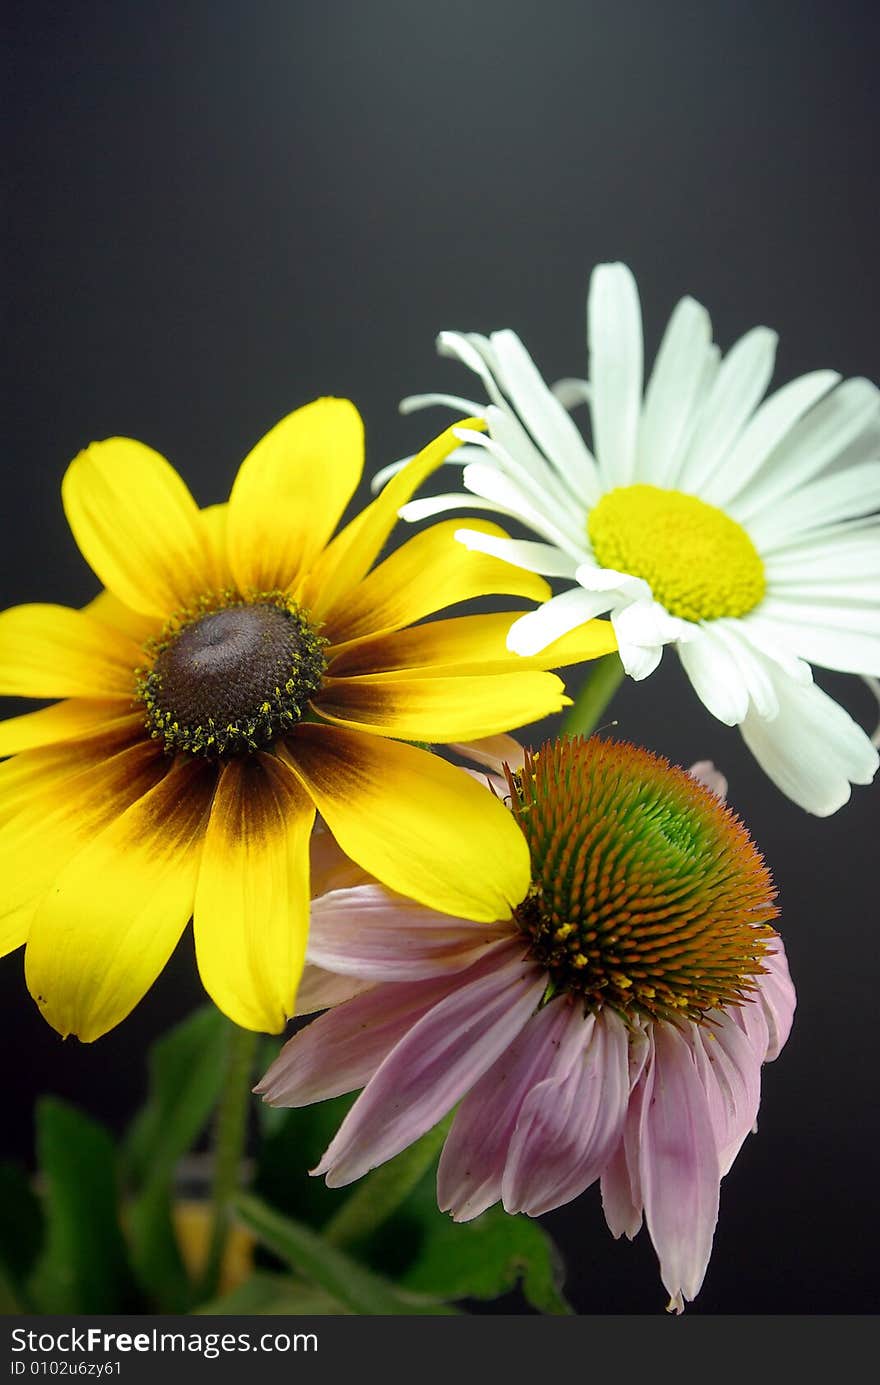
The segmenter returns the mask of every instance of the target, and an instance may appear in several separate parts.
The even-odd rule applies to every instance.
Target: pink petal
[[[502,1055],[467,1094],[458,1109],[443,1150],[438,1171],[438,1201],[441,1211],[451,1211],[455,1221],[471,1220],[499,1200],[507,1148],[522,1104],[531,1089],[545,1077],[566,1045],[571,1059],[583,1044],[583,1017],[563,998],[557,998],[534,1014]]]
[[[765,1008],[757,992],[751,992],[750,997],[738,1006],[731,1006],[729,1012],[737,1025],[745,1034],[759,1063],[764,1061],[769,1046],[769,1030]]]
[[[449,992],[450,980],[445,978],[395,985],[376,986],[317,1018],[288,1042],[255,1089],[271,1106],[302,1106],[363,1087],[395,1045],[421,1017]]]
[[[371,988],[375,983],[369,980],[362,980],[358,977],[338,975],[307,963],[304,969],[297,992],[295,1014],[299,1016],[309,1015],[338,1005]]]
[[[727,799],[728,783],[726,778],[715,766],[711,760],[704,760],[693,763],[687,771],[690,776],[696,779],[723,801]]]
[[[507,763],[514,772],[522,768],[524,761],[524,749],[511,735],[501,734],[494,736],[468,742],[448,744],[447,749],[474,763],[487,767],[496,775],[503,776],[503,763]]]
[[[641,1228],[643,1203],[639,1170],[639,1135],[643,1102],[649,1098],[653,1071],[653,1046],[648,1032],[640,1029],[631,1031],[629,1037],[629,1099],[622,1135],[601,1176],[601,1193],[604,1216],[615,1239],[625,1234],[631,1241]]]
[[[510,1146],[503,1181],[503,1200],[506,1211],[538,1216],[575,1198],[599,1177],[621,1139],[629,1098],[628,1031],[620,1017],[606,1008],[597,1019],[580,1017],[581,1051],[575,1061],[561,1059],[547,1079],[532,1089],[524,1102]]]
[[[314,1174],[326,1174],[328,1186],[343,1186],[397,1154],[438,1122],[510,1045],[540,1001],[545,985],[545,975],[523,958],[521,942],[514,940],[500,943],[469,971],[458,978],[456,987],[422,1017],[389,1054],[347,1116]]]
[[[313,831],[310,844],[311,897],[316,898],[332,890],[348,888],[369,882],[373,879],[342,851],[332,834],[322,824],[318,824]]]
[[[615,1239],[625,1234],[629,1240],[633,1239],[642,1226],[642,1203],[640,1190],[634,1186],[631,1178],[624,1139],[621,1139],[601,1175],[601,1199],[606,1222]]]
[[[440,914],[374,883],[349,889],[335,890],[312,902],[308,960],[329,971],[356,976],[368,980],[394,982],[419,979],[462,970],[473,964],[487,947],[512,931],[509,923],[491,926]]]
[[[680,1308],[682,1296],[692,1301],[701,1286],[708,1262],[718,1213],[720,1174],[715,1138],[705,1093],[690,1049],[681,1032],[670,1023],[660,1021],[653,1026],[654,1054],[650,1097],[643,1103],[640,1135],[639,1166],[647,1225],[658,1256],[662,1281],[671,1296],[671,1305]]]
[[[767,972],[757,978],[764,1013],[768,1028],[768,1044],[764,1061],[773,1061],[778,1056],[790,1033],[796,1006],[796,992],[790,976],[786,955],[781,939],[776,937],[772,951],[767,952],[762,960]]]
[[[722,1011],[713,1012],[711,1023],[704,1026],[693,1024],[688,1025],[688,1039],[707,1100],[710,1119],[714,1130],[721,1177],[728,1172],[743,1142],[755,1123],[760,1099],[760,1078],[761,1058],[732,1014]]]

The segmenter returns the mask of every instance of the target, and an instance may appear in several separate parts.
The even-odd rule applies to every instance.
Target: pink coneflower
[[[757,1118],[761,1063],[776,1058],[790,1030],[795,1000],[782,943],[769,922],[776,917],[770,874],[743,826],[710,785],[633,746],[594,739],[551,742],[506,773],[506,794],[531,850],[532,885],[511,916],[488,926],[436,913],[372,884],[326,875],[330,890],[313,904],[310,967],[315,1005],[352,995],[291,1039],[258,1088],[272,1105],[300,1106],[364,1087],[316,1170],[332,1186],[346,1185],[403,1150],[457,1106],[438,1170],[438,1204],[458,1221],[471,1220],[500,1199],[507,1211],[539,1215],[572,1200],[598,1179],[610,1231],[633,1238],[645,1217],[674,1312],[695,1297],[704,1278],[718,1213],[719,1184]]]

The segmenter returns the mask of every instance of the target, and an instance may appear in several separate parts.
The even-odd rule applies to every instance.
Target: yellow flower
[[[145,445],[120,437],[91,445],[72,462],[62,485],[65,510],[77,543],[105,589],[84,611],[36,603],[0,614],[0,694],[64,700],[1,724],[0,813],[0,956],[26,942],[27,984],[48,1022],[91,1041],[121,1021],[155,981],[192,916],[198,966],[204,986],[220,1009],[245,1028],[278,1032],[293,1012],[308,934],[309,836],[318,810],[347,854],[385,884],[433,908],[479,920],[496,918],[525,888],[529,860],[507,809],[486,813],[485,791],[436,756],[403,742],[450,742],[487,736],[557,711],[566,701],[559,678],[542,670],[604,653],[614,646],[608,623],[598,622],[528,662],[506,652],[506,633],[518,612],[458,618],[409,627],[447,605],[493,591],[544,600],[543,580],[453,542],[454,521],[420,533],[370,571],[393,526],[398,508],[457,444],[450,430],[421,452],[375,502],[332,538],[362,475],[362,420],[348,401],[322,398],[285,418],[258,443],[238,471],[228,504],[200,510],[172,466]]]

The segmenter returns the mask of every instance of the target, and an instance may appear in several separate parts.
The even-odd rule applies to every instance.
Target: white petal
[[[585,590],[597,592],[614,591],[620,595],[621,599],[652,602],[653,598],[649,585],[643,579],[612,569],[602,568],[590,563],[585,563],[578,566],[575,576],[578,582]]]
[[[437,349],[439,354],[457,359],[480,377],[492,402],[503,407],[504,401],[492,372],[487,366],[483,355],[477,348],[473,340],[460,333],[446,331],[440,333],[437,338]]]
[[[549,494],[562,508],[563,515],[568,517],[578,537],[582,537],[585,529],[587,511],[598,495],[598,479],[585,489],[575,475],[564,474],[554,469],[538,449],[530,436],[513,413],[490,406],[487,410],[487,420],[491,437],[500,443],[509,458],[531,477],[537,490],[533,491],[539,502]]]
[[[762,618],[768,631],[776,631],[787,647],[804,659],[823,667],[843,672],[880,675],[880,626],[876,608],[866,606],[859,610],[852,607],[834,607],[828,603],[808,602],[799,607],[795,603],[767,599],[761,606]]]
[[[398,510],[399,517],[410,523],[450,511],[473,510],[486,511],[512,518],[519,518],[513,511],[507,510],[495,503],[465,492],[460,492],[426,497],[409,502]]]
[[[567,478],[575,491],[595,499],[599,492],[594,461],[571,418],[547,386],[519,338],[510,330],[492,333],[491,342],[504,375],[506,389],[517,411],[540,448],[559,473]]]
[[[737,499],[733,513],[742,523],[765,511],[768,506],[815,477],[859,437],[880,416],[880,391],[868,380],[857,378],[846,381],[808,412],[766,460],[759,474],[754,477],[747,492]]]
[[[452,409],[464,417],[481,417],[487,405],[459,396],[442,393],[428,393],[403,397],[398,406],[401,415],[407,415],[425,408],[439,406]]]
[[[751,330],[736,343],[721,363],[716,379],[702,410],[699,423],[678,477],[678,488],[690,493],[701,494],[702,488],[735,442],[765,391],[773,372],[777,337],[771,330],[759,327]]]
[[[588,300],[589,375],[592,389],[591,406],[594,445],[601,475],[607,487],[626,486],[634,477],[643,379],[643,348],[641,314],[637,288],[631,272],[622,263],[597,266],[591,278]]]
[[[765,622],[754,612],[736,622],[739,635],[748,642],[752,649],[771,660],[793,681],[801,685],[810,685],[813,680],[812,671],[808,663],[798,657],[793,649],[788,646],[784,639],[780,639],[778,630]]]
[[[766,537],[778,545],[819,526],[868,514],[880,509],[880,463],[863,463],[844,472],[836,472],[800,489],[786,498],[785,503],[751,519],[747,528],[754,542],[760,549]]]
[[[639,432],[636,478],[660,487],[674,486],[689,425],[700,398],[700,390],[711,340],[711,322],[705,308],[687,296],[678,303],[668,323],[646,391],[642,420]]]
[[[659,664],[664,644],[681,639],[685,633],[685,623],[670,616],[660,604],[651,600],[637,600],[612,612],[612,622],[618,642],[620,658],[626,673],[636,681],[641,681],[652,673]]]
[[[746,492],[750,481],[770,454],[792,429],[797,421],[840,380],[840,375],[830,370],[813,372],[788,383],[763,403],[745,427],[731,451],[719,461],[719,467],[710,478],[706,477],[701,484],[701,495],[707,502],[724,507],[735,497]]]
[[[500,538],[476,531],[462,529],[455,532],[455,538],[470,550],[487,553],[524,570],[544,575],[573,578],[578,562],[552,545],[533,542]]]
[[[699,636],[678,646],[679,657],[697,695],[710,712],[727,725],[739,724],[745,717],[749,707],[749,695],[741,670],[732,652],[723,642],[713,636],[712,626],[702,626]]]
[[[748,697],[760,717],[769,720],[778,714],[779,707],[774,687],[762,660],[754,652],[747,638],[742,634],[739,623],[734,620],[723,619],[712,623],[712,637],[724,646],[734,659],[747,691]]]
[[[551,389],[554,395],[566,409],[571,410],[582,404],[588,403],[591,397],[591,389],[588,382],[577,378],[565,377],[553,383]]]
[[[507,647],[513,652],[526,656],[537,654],[558,638],[608,610],[611,602],[607,594],[590,594],[577,587],[552,598],[536,610],[521,617],[513,623],[507,637]]]
[[[476,495],[493,502],[507,513],[516,517],[548,541],[577,556],[583,556],[583,550],[552,519],[548,513],[539,511],[519,483],[503,473],[499,468],[490,464],[473,463],[466,467],[463,476],[464,486]]]
[[[770,723],[764,721],[754,712],[750,712],[741,726],[743,738],[767,774],[787,796],[806,810],[819,816],[830,816],[850,798],[850,783],[866,784],[871,782],[880,762],[877,751],[869,739],[847,712],[815,685],[798,686],[768,660],[767,665],[773,679],[780,707],[779,715]]]

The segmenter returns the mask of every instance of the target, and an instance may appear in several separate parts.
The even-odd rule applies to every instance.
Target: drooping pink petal
[[[288,1041],[255,1090],[271,1105],[302,1106],[363,1087],[396,1044],[420,1018],[448,993],[451,982],[446,978],[374,987],[319,1017]]]
[[[537,1216],[575,1198],[599,1177],[620,1139],[627,1110],[629,1095],[628,1060],[628,1034],[624,1022],[607,1007],[598,1018],[583,1021],[583,1045],[576,1061],[556,1064],[547,1079],[532,1089],[523,1105],[509,1149],[503,1180],[503,1200],[506,1211]]]
[[[310,962],[329,971],[356,976],[373,981],[405,981],[461,971],[474,963],[486,948],[512,931],[509,922],[491,926],[441,914],[376,884],[333,890],[312,902],[311,925],[307,956]]]
[[[446,748],[474,763],[484,766],[500,777],[503,773],[503,766],[506,762],[514,773],[522,768],[524,759],[524,748],[511,736],[504,733],[494,736],[468,742],[452,743]]]
[[[757,978],[761,1001],[768,1028],[768,1043],[764,1061],[768,1062],[776,1059],[790,1034],[796,1005],[796,992],[790,976],[787,959],[781,938],[776,937],[772,950],[766,952],[762,960],[767,971]]]
[[[333,890],[344,889],[371,882],[373,878],[342,851],[332,834],[322,825],[316,825],[310,840],[311,897],[316,898]]]
[[[507,1049],[471,1089],[460,1104],[442,1153],[437,1178],[438,1201],[441,1211],[450,1211],[456,1221],[470,1221],[500,1199],[505,1160],[519,1111],[530,1090],[545,1078],[561,1053],[568,1054],[568,1062],[583,1047],[583,1013],[560,997],[550,1002],[531,1017]]]
[[[547,980],[543,973],[523,958],[522,943],[514,939],[497,944],[467,975],[456,977],[456,988],[432,1008],[390,1052],[346,1118],[314,1173],[326,1174],[328,1186],[344,1186],[395,1155],[437,1123],[472,1086],[512,1042],[538,1004]]]
[[[729,1011],[734,1021],[747,1037],[759,1064],[764,1062],[769,1044],[769,1030],[765,1008],[757,992],[752,992],[747,1000],[737,1006],[731,1006]]]
[[[653,1025],[653,1070],[650,1096],[642,1105],[639,1147],[639,1166],[646,1221],[660,1264],[661,1280],[671,1296],[670,1307],[681,1311],[683,1297],[691,1301],[699,1291],[707,1267],[718,1213],[720,1173],[716,1142],[706,1096],[690,1049],[680,1030],[662,1020]]]
[[[744,1140],[754,1125],[760,1100],[760,1075],[761,1059],[746,1034],[730,1012],[718,1011],[713,1013],[711,1023],[706,1025],[688,1024],[687,1037],[707,1100],[709,1114],[715,1134],[721,1177],[728,1172]]]
[[[723,801],[727,800],[728,782],[725,776],[719,771],[711,760],[702,760],[691,765],[687,771],[690,776],[701,783]]]
[[[641,1228],[643,1205],[639,1167],[639,1136],[643,1103],[650,1095],[653,1078],[653,1047],[649,1031],[639,1029],[629,1032],[629,1097],[622,1134],[601,1175],[601,1194],[603,1211],[610,1230],[616,1239],[623,1235],[632,1240]]]
[[[603,1211],[608,1227],[616,1240],[623,1234],[631,1241],[642,1227],[642,1204],[640,1192],[633,1184],[627,1158],[625,1141],[622,1137],[601,1174],[601,1197]]]
[[[338,975],[306,963],[296,995],[296,1016],[304,1016],[336,1006],[373,987],[375,982],[348,975]]]

